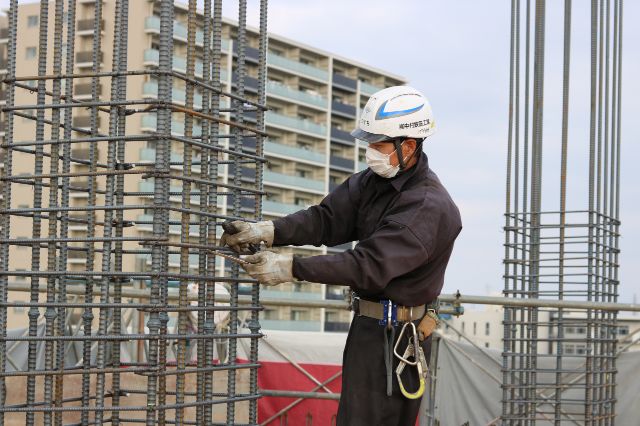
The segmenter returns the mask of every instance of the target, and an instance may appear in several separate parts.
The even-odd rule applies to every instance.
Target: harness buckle
[[[379,301],[383,306],[383,319],[379,320],[379,324],[388,328],[398,325],[397,316],[397,304],[393,303],[394,302],[388,299]]]

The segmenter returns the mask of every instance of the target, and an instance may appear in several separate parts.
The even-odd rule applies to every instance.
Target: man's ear
[[[416,140],[412,138],[409,138],[404,140],[403,149],[404,147],[403,152],[405,156],[410,154],[414,152],[416,148],[417,144]]]

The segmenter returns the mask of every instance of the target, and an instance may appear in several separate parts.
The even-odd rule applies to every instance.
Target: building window
[[[489,348],[489,343],[487,342],[485,342],[485,348]]]
[[[295,321],[299,321],[308,320],[309,314],[308,316],[309,312],[308,311],[298,310],[292,310],[291,313],[291,320]]]
[[[564,349],[564,353],[568,355],[571,355],[575,353],[575,347],[572,345],[566,345]]]
[[[326,312],[325,313],[325,321],[328,322],[336,322],[339,320],[339,316],[338,312],[334,311],[328,311]]]
[[[477,324],[475,321],[473,324],[473,335],[475,336],[477,333]]]
[[[576,353],[580,355],[582,355],[586,353],[586,348],[583,346],[578,346],[576,350]]]
[[[307,142],[299,141],[297,141],[297,147],[301,149],[307,150],[311,150],[312,144]]]
[[[465,331],[465,323],[463,320],[461,328],[463,334]]]
[[[27,26],[31,28],[32,27],[37,27],[39,23],[39,16],[37,15],[32,15],[27,17]]]
[[[485,335],[488,336],[490,335],[490,324],[491,323],[487,322],[485,324]]]
[[[300,169],[296,169],[295,174],[299,177],[306,178],[309,176],[309,172],[305,170]]]
[[[27,60],[31,59],[35,59],[37,55],[37,48],[35,47],[27,47],[26,50],[26,58]]]
[[[264,319],[269,320],[273,320],[278,319],[278,314],[277,310],[273,309],[266,309],[264,312]]]
[[[627,326],[620,326],[619,328],[618,326],[617,334],[621,336],[624,336],[629,334],[629,327]]]

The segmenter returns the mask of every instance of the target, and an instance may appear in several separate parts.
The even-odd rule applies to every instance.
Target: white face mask
[[[391,178],[397,175],[400,169],[399,165],[393,167],[390,162],[390,156],[395,152],[395,150],[389,154],[384,154],[375,149],[367,146],[365,151],[366,161],[367,164],[372,171],[378,175],[385,178]],[[406,161],[406,158],[402,159]]]

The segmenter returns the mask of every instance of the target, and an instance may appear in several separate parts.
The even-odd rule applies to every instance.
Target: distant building
[[[265,155],[269,160],[264,175],[264,217],[268,219],[283,216],[317,203],[330,191],[352,174],[365,168],[364,147],[350,136],[360,111],[370,95],[382,88],[407,83],[402,77],[271,33],[269,37],[266,128],[268,139],[265,144]],[[153,69],[159,66],[159,2],[149,1],[129,1],[128,66],[130,70]],[[264,311],[261,322],[264,328],[294,330],[339,331],[348,329],[351,314],[343,310],[278,307]],[[21,2],[18,13],[16,73],[19,77],[37,73],[38,54],[39,2]],[[95,1],[78,1],[75,43],[75,73],[91,73]],[[291,298],[317,300],[343,298],[343,287],[294,282],[261,290],[262,298]],[[237,81],[235,70],[237,22],[224,20],[222,30],[221,79],[224,91],[230,92]],[[185,72],[187,41],[187,6],[175,2],[174,49],[173,67],[177,71]],[[247,76],[244,83],[247,96],[255,99],[258,79],[258,36],[256,28],[248,28],[248,46],[246,50]],[[112,59],[115,0],[103,0],[103,32],[100,58],[103,69],[109,69]],[[157,98],[158,80],[152,74],[127,78],[127,97],[131,99]],[[138,134],[156,131],[155,114],[135,114],[127,119],[127,134]],[[127,160],[133,163],[153,161],[155,157],[155,140],[127,147]],[[139,225],[127,231],[148,235],[151,231],[152,209],[127,211],[125,219],[134,221]],[[15,270],[30,270],[30,248],[11,246],[10,269]],[[0,77],[7,74],[8,21],[4,15],[0,20]],[[15,117],[14,126],[16,141],[33,138],[35,121],[24,117]],[[75,178],[71,195],[71,206],[86,206],[88,178]],[[33,172],[33,157],[28,154],[14,152],[13,174]],[[74,98],[80,100],[92,99],[91,78],[74,80]],[[134,271],[149,267],[150,257],[141,255],[125,257],[124,271]],[[309,246],[293,250],[300,255],[315,255],[343,251],[351,245],[333,248]],[[70,237],[86,236],[86,212],[74,214]],[[25,308],[10,308],[8,328],[25,326],[27,319]],[[69,251],[68,270],[82,270],[86,268],[85,254],[78,251]],[[12,218],[11,238],[29,237],[31,226],[21,226],[22,218]],[[14,208],[28,206],[33,202],[31,191],[13,192]],[[16,89],[16,104],[34,104],[36,95],[26,90]],[[91,125],[89,112],[79,111],[74,114],[73,125],[84,128]],[[174,102],[185,102],[185,82],[175,80],[173,90]],[[72,158],[88,159],[88,144],[73,144]],[[150,180],[141,180],[126,191],[149,192],[154,187]],[[110,80],[105,78],[98,84],[98,95],[110,94]],[[197,54],[202,55],[203,45],[202,21],[196,35]],[[184,122],[173,121],[171,131],[177,135],[184,134]],[[150,204],[149,196],[127,199],[130,204]],[[219,180],[226,183],[230,175],[228,167],[220,167]],[[227,197],[219,197],[218,213],[227,212]],[[12,292],[10,300],[28,300],[29,294]],[[52,72],[53,41],[50,37],[48,71]],[[100,116],[99,131],[106,132],[109,122]],[[202,76],[203,62],[196,59],[196,76]],[[228,265],[221,260],[217,266],[219,274],[224,274]],[[102,147],[98,153],[99,161],[104,162],[108,153]],[[170,268],[177,269],[178,257],[169,259]],[[4,120],[0,120],[0,139],[4,136]],[[53,20],[54,3],[50,2],[50,25]],[[6,103],[6,91],[0,93],[0,104]],[[181,162],[181,152],[172,152],[172,157]],[[11,277],[17,281],[28,282],[27,277]],[[200,125],[196,119],[194,134],[200,132]],[[180,233],[177,227],[170,231],[175,238]],[[248,142],[242,146],[248,150],[256,148]],[[195,103],[201,102],[201,94],[195,93]],[[180,203],[180,197],[173,196],[171,202]],[[87,167],[75,164],[72,171]],[[250,288],[240,286],[240,292],[247,292]],[[242,206],[249,212],[253,205]],[[192,267],[197,268],[196,258]]]
[[[504,311],[503,306],[487,305],[479,310],[467,308],[462,316],[449,318],[442,324],[441,329],[445,336],[461,341],[466,340],[461,334],[480,347],[503,350],[504,322]],[[565,337],[572,340],[564,344],[563,351],[565,355],[584,355],[586,350],[587,330],[584,320],[586,313],[564,313],[563,320]],[[618,315],[618,326],[617,330],[618,350],[625,349],[631,351],[640,351],[640,342],[636,344],[631,343],[640,341],[640,316],[626,315]],[[539,341],[538,350],[542,353],[555,353],[554,335],[549,333],[549,329],[556,331],[557,327],[543,326],[558,322],[557,316],[550,316],[549,312],[539,309],[538,316],[538,337]]]

